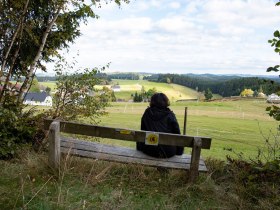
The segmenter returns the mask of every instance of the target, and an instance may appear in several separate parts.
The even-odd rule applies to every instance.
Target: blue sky
[[[100,8],[94,10],[101,18],[91,20],[81,27],[82,36],[78,38],[67,54],[69,59],[77,54],[78,67],[100,67],[111,61],[111,65],[107,72],[119,71],[124,72],[185,73],[239,74],[266,74],[266,68],[280,63],[280,56],[276,54],[267,42],[273,35],[274,30],[280,29],[280,7],[275,7],[275,0],[138,0],[132,0],[128,5],[122,5],[120,9],[113,3],[105,4]]]

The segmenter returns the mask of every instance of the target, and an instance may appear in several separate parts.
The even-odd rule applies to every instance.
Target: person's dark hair
[[[150,106],[151,107],[156,107],[161,109],[166,108],[170,105],[170,102],[168,98],[165,94],[161,93],[156,93],[151,97]]]

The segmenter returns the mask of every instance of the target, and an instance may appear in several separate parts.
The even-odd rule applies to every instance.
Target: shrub
[[[280,143],[278,134],[274,135],[270,135],[267,139],[265,136],[265,145],[261,148],[259,148],[258,153],[255,157],[246,159],[242,153],[235,153],[238,157],[233,157],[227,156],[227,161],[221,173],[215,172],[213,178],[220,181],[223,180],[224,183],[219,183],[228,186],[229,193],[233,193],[238,194],[238,198],[240,203],[240,208],[260,209],[267,208],[266,204],[270,205],[271,209],[280,205],[280,200],[279,196],[280,190],[280,178],[279,180],[280,172]],[[244,206],[244,202],[245,200],[248,206]]]
[[[26,144],[35,144],[40,138],[40,140],[44,138],[44,132],[37,126],[38,120],[41,116],[40,115],[34,116],[34,110],[30,110],[26,112],[22,112],[21,109],[15,108],[14,109],[0,106],[0,129],[1,127],[0,134],[0,159],[8,159],[12,158],[21,147]]]

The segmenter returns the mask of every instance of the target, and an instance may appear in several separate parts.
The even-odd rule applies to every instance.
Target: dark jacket
[[[156,107],[148,107],[145,111],[142,117],[141,122],[141,130],[147,131],[151,131],[162,132],[167,133],[180,134],[180,128],[174,113],[168,108],[162,109],[160,109]],[[171,157],[175,155],[182,155],[183,153],[184,147],[177,146],[163,145],[159,144],[158,146],[146,145],[144,144],[146,143],[137,142],[137,150],[139,150],[149,155],[154,157],[167,158]]]

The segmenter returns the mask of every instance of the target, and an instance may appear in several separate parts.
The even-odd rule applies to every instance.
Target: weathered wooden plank
[[[183,169],[190,169],[190,155],[184,155],[182,159],[181,156],[175,156],[171,158],[165,159],[154,158],[144,154],[142,152],[128,148],[122,148],[116,147],[109,145],[105,145],[92,142],[84,142],[76,143],[81,140],[66,139],[68,140],[63,139],[61,143],[61,151],[67,153],[84,157],[89,157],[98,159],[114,161],[119,162],[136,163],[145,165],[166,167],[170,168]],[[204,172],[208,170],[207,169],[203,160],[201,160],[199,166],[199,170]],[[86,144],[80,144],[82,143],[88,143]]]
[[[65,153],[82,157],[92,158],[97,159],[109,161],[124,163],[133,164],[139,164],[146,165],[154,167],[162,167],[176,169],[182,169],[186,170],[190,169],[190,164],[176,163],[169,162],[158,160],[138,159],[140,158],[129,157],[116,155],[101,153],[99,153],[88,151],[74,149],[61,147],[61,152]],[[201,166],[200,169],[202,172],[207,170],[205,166]]]
[[[194,182],[198,176],[199,172],[199,163],[201,151],[201,148],[202,142],[200,138],[195,137],[194,141],[194,145],[192,151],[191,162],[190,173],[189,180],[190,182]]]
[[[83,135],[99,137],[106,138],[123,140],[141,142],[145,141],[146,131],[139,131],[127,129],[115,128],[100,126],[68,122],[61,121],[60,126],[61,132]],[[165,133],[159,133],[159,144],[172,145],[177,146],[192,147],[193,145],[194,136],[181,135]],[[210,149],[211,143],[211,138],[207,137],[199,137],[202,141],[202,149]],[[53,120],[45,120],[45,128],[48,129],[50,124]]]
[[[60,168],[59,167],[60,161],[60,123],[58,122],[52,122],[50,128],[48,136],[49,146],[49,154],[48,158],[50,166],[56,169]]]
[[[154,158],[134,149],[124,147],[120,147],[112,145],[107,145],[94,142],[91,142],[80,140],[75,139],[67,137],[61,137],[61,147],[70,148],[81,150],[96,152],[118,155],[137,158],[147,159],[154,160],[158,160],[158,158]],[[188,163],[189,165],[191,162],[191,155],[187,155],[185,154],[181,156],[176,156],[161,160],[168,162]],[[205,165],[204,161],[202,158],[199,162],[200,165]]]

